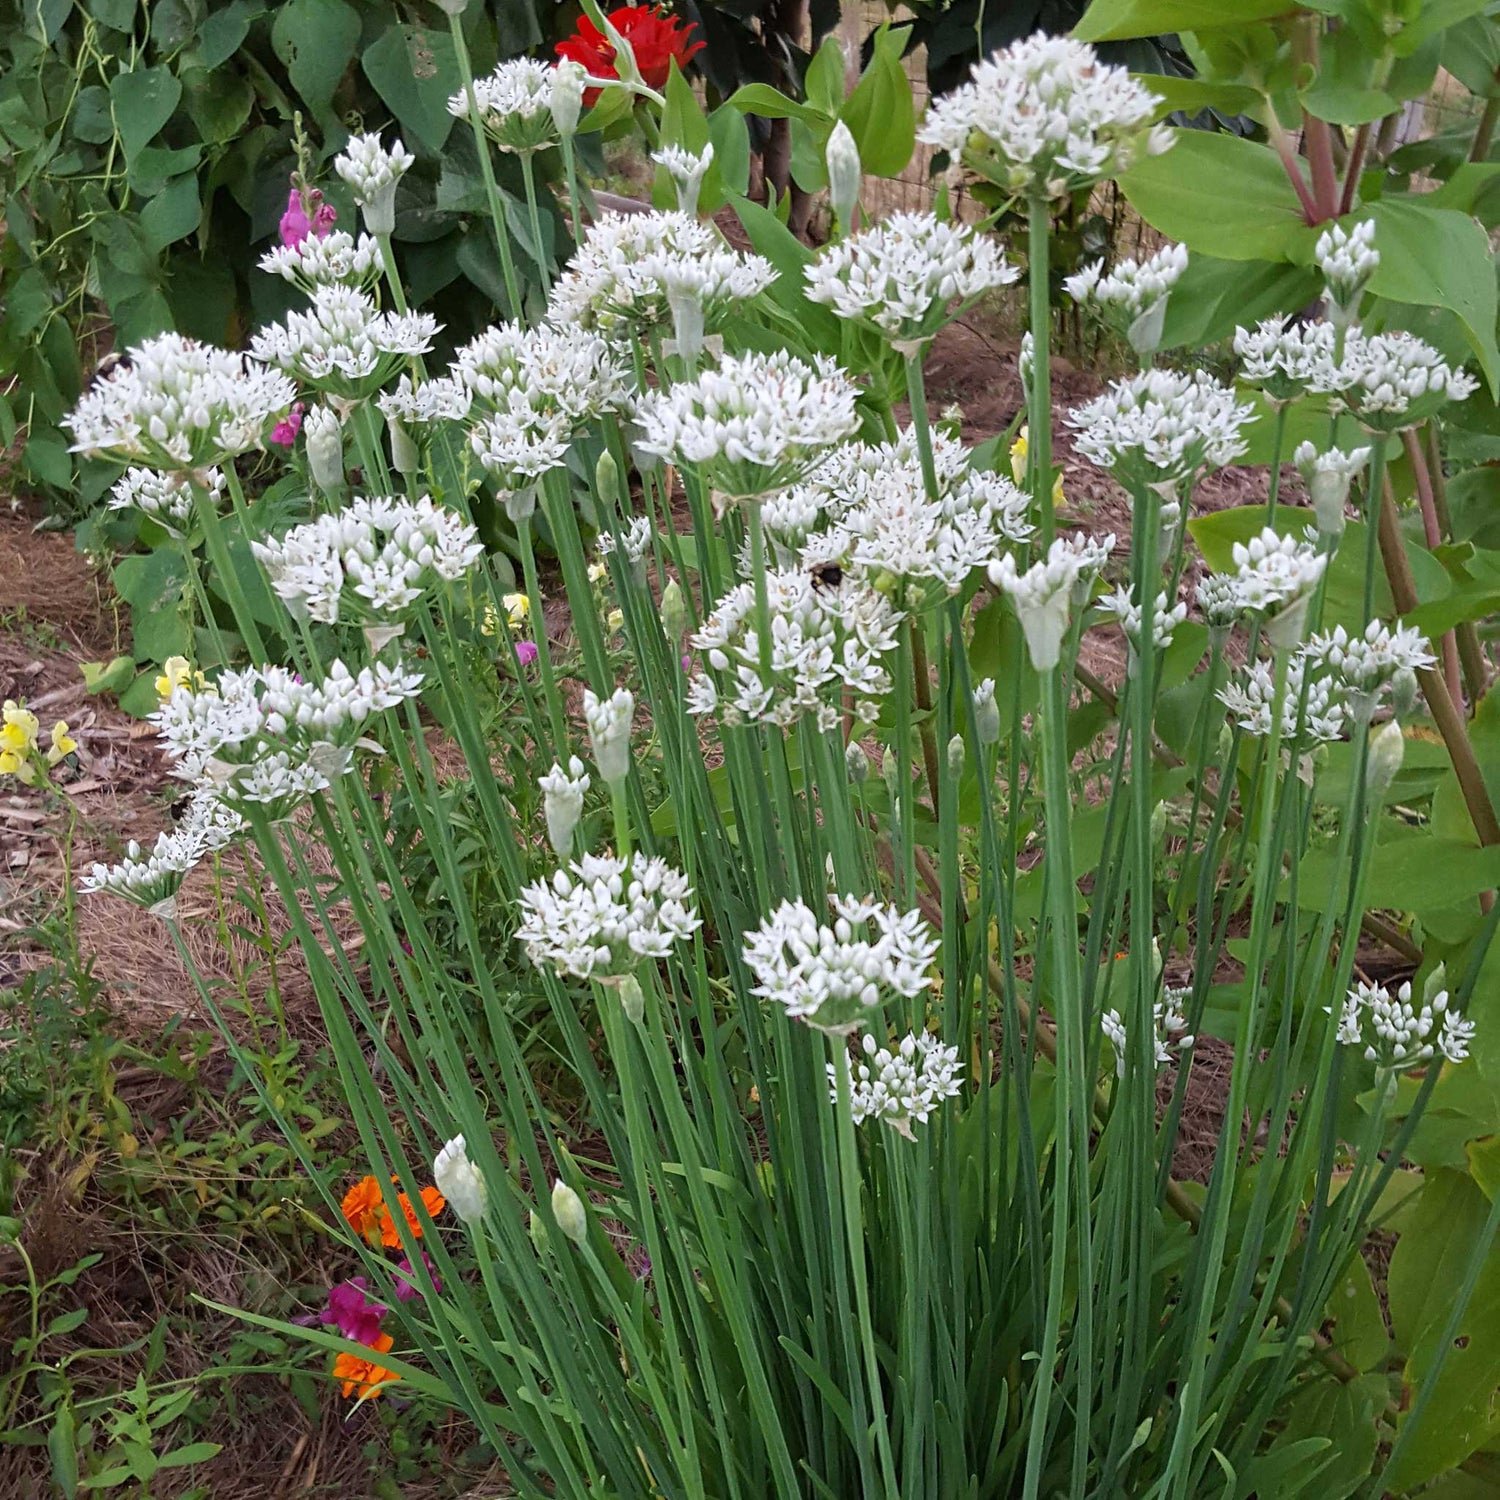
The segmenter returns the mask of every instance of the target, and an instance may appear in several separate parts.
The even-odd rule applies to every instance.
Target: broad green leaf
[[[1321,293],[1321,281],[1316,273],[1284,262],[1253,262],[1226,260],[1206,255],[1191,256],[1186,270],[1170,294],[1160,346],[1165,349],[1187,346],[1198,348],[1227,339],[1238,326],[1253,327],[1256,322],[1280,312],[1307,306]]]
[[[27,473],[41,483],[62,489],[70,487],[73,475],[73,462],[66,443],[59,434],[42,429],[30,433],[23,455]]]
[[[1448,30],[1443,39],[1442,66],[1457,78],[1474,96],[1488,98],[1500,92],[1500,30],[1489,17],[1473,16]]]
[[[1121,40],[1178,32],[1228,27],[1288,14],[1299,8],[1295,0],[1235,0],[1232,5],[1220,0],[1094,0],[1071,34],[1080,40],[1093,42]]]
[[[358,14],[342,0],[293,0],[278,9],[272,29],[272,47],[286,67],[293,86],[313,115],[322,121],[329,115],[333,95],[344,75],[358,42],[361,28]]]
[[[910,27],[892,29],[887,22],[874,34],[872,58],[839,115],[856,139],[864,172],[881,177],[896,177],[910,161],[915,143],[915,109],[911,84],[900,62]]]
[[[446,31],[393,24],[363,53],[361,65],[369,80],[398,121],[406,140],[414,139],[435,154],[441,152],[456,121],[447,108],[449,98],[464,88],[452,38]]]
[[[1500,885],[1500,845],[1484,848],[1472,843],[1439,838],[1426,830],[1395,829],[1383,824],[1383,837],[1371,857],[1368,879],[1367,906],[1419,913],[1428,908],[1440,909]],[[1298,906],[1305,910],[1323,911],[1331,900],[1340,905],[1348,873],[1336,864],[1333,849],[1323,848],[1306,855],[1299,865]]]
[[[171,117],[181,96],[182,86],[177,77],[164,65],[119,74],[110,80],[109,93],[127,165],[131,163],[158,133]]]
[[[1342,85],[1321,78],[1312,87],[1301,92],[1299,97],[1305,109],[1316,118],[1339,125],[1354,126],[1370,123],[1383,118],[1399,107],[1399,101],[1385,90]]]
[[[1332,1445],[1304,1467],[1289,1466],[1275,1478],[1258,1470],[1260,1458],[1247,1468],[1242,1483],[1255,1482],[1260,1496],[1276,1495],[1277,1500],[1342,1500],[1358,1492],[1368,1481],[1375,1460],[1377,1433],[1375,1417],[1387,1400],[1387,1381],[1382,1375],[1366,1375],[1347,1384],[1327,1376],[1297,1390],[1295,1399],[1288,1404],[1286,1424],[1266,1456],[1293,1450],[1315,1438],[1327,1439]],[[1370,1289],[1369,1304],[1384,1340],[1379,1304]],[[1356,1271],[1369,1286],[1369,1275],[1356,1255]]]
[[[69,129],[76,139],[93,144],[102,144],[114,139],[115,127],[110,110],[110,98],[107,90],[101,85],[90,85],[79,92],[69,118]]]
[[[752,83],[741,87],[725,101],[726,105],[746,114],[751,114],[766,118],[794,118],[831,127],[832,119],[815,107],[792,100],[768,84]]]
[[[1292,249],[1307,238],[1308,230],[1294,190],[1274,149],[1231,135],[1179,129],[1172,148],[1159,156],[1144,156],[1119,182],[1134,209],[1152,226],[1198,253],[1234,261],[1292,259]]]
[[[156,683],[158,672],[153,668],[139,674],[131,684],[119,694],[119,709],[135,718],[144,719],[156,711],[160,704]]]
[[[248,34],[251,22],[266,11],[266,6],[258,0],[232,0],[231,4],[213,10],[203,21],[198,30],[196,41],[187,56],[193,65],[210,70],[217,69],[238,51]]]
[[[1367,1263],[1356,1253],[1336,1284],[1323,1315],[1334,1323],[1332,1345],[1349,1363],[1362,1372],[1372,1371],[1385,1360],[1390,1343],[1379,1299]]]
[[[82,663],[80,668],[87,691],[92,694],[107,693],[118,694],[134,679],[136,663],[132,657],[123,655],[114,657],[109,663],[98,662]]]
[[[845,82],[846,64],[843,50],[834,36],[830,35],[825,39],[809,64],[804,77],[803,90],[808,103],[831,117],[837,116],[845,101]]]
[[[1412,1419],[1409,1409],[1401,1419],[1406,1445],[1397,1463],[1382,1475],[1383,1492],[1406,1493],[1458,1464],[1500,1432],[1494,1396],[1500,1381],[1500,1248],[1482,1238],[1491,1203],[1468,1175],[1447,1171],[1430,1172],[1422,1198],[1393,1251],[1387,1286],[1391,1319],[1398,1345],[1408,1354],[1403,1376],[1408,1393],[1406,1408],[1431,1365],[1450,1318],[1454,1298],[1476,1255],[1482,1258],[1480,1276],[1452,1347],[1448,1348],[1441,1377],[1416,1430],[1405,1432]]]
[[[1374,294],[1394,302],[1446,308],[1460,319],[1492,392],[1500,392],[1500,351],[1496,342],[1497,297],[1495,263],[1484,229],[1465,213],[1405,198],[1388,198],[1373,205],[1367,215],[1375,220],[1380,262],[1369,285]]]
[[[248,80],[227,69],[212,70],[202,69],[185,70],[182,75],[188,112],[204,142],[211,144],[223,144],[235,139],[247,121],[255,101],[254,89]]]
[[[147,243],[157,251],[164,250],[167,246],[192,234],[198,228],[202,215],[197,176],[191,172],[173,179],[140,212],[140,226]]]
[[[1151,73],[1134,74],[1137,81],[1162,100],[1158,115],[1163,116],[1176,111],[1182,111],[1190,116],[1206,110],[1216,110],[1228,116],[1251,113],[1263,105],[1264,97],[1258,89],[1246,85],[1209,79],[1174,77]]]

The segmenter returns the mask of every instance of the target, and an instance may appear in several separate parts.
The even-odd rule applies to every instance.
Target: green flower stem
[[[912,429],[914,433],[926,493],[929,499],[935,502],[940,498],[936,473],[933,442],[925,386],[922,352],[905,354],[904,363]]]
[[[516,530],[521,556],[525,589],[532,627],[531,638],[537,650],[537,659],[554,745],[560,757],[564,756],[568,742],[566,715],[557,683],[538,579],[532,532],[533,522],[531,517],[516,522]]]
[[[518,322],[523,317],[523,302],[510,242],[509,229],[494,174],[490,143],[473,89],[473,67],[460,16],[450,13],[449,20],[459,74],[462,79],[492,226],[497,247],[508,304],[507,316]]]
[[[191,655],[196,659],[196,630],[194,624],[194,606],[204,622],[220,664],[228,666],[232,661],[206,592],[195,551],[185,536],[179,543],[188,584],[188,631]]]
[[[236,627],[255,665],[264,665],[269,659],[260,630],[233,565],[225,533],[217,508],[210,497],[194,485],[193,490],[196,507],[203,530],[208,554],[235,619]],[[232,463],[226,463],[224,471],[237,514],[242,515],[243,538],[247,543],[251,535],[244,498]]]
[[[1055,519],[1051,477],[1052,459],[1050,381],[1050,310],[1049,261],[1050,207],[1048,200],[1035,194],[1028,204],[1030,327],[1033,342],[1031,387],[1029,405],[1030,426],[1028,448],[1031,467],[1031,489],[1040,514],[1040,543],[1045,550],[1055,536]]]
[[[544,250],[540,210],[535,178],[535,170],[533,152],[523,152],[520,158],[528,216],[528,223],[532,239],[532,256],[538,269],[538,276],[544,292],[550,290],[551,281],[550,266]]]
[[[381,234],[376,237],[380,250],[384,279],[391,293],[394,308],[398,314],[406,314],[408,310],[404,292],[400,279],[394,256],[390,234]]]
[[[562,136],[560,144],[564,161],[571,226],[575,246],[581,245],[583,239],[580,194],[580,183],[577,168],[575,143],[572,133],[567,133]]]
[[[1279,494],[1288,411],[1287,403],[1277,403],[1274,418],[1272,448],[1265,522],[1269,526],[1274,522]],[[1184,504],[1184,518],[1188,509]]]
[[[1380,508],[1383,500],[1386,451],[1386,440],[1383,434],[1372,433],[1370,439],[1370,466],[1365,511],[1366,544],[1362,607],[1362,623],[1367,624],[1374,616],[1375,584],[1379,555],[1378,544]]]

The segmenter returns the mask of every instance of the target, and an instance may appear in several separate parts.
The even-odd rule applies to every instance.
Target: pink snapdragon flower
[[[538,659],[539,649],[535,642],[530,640],[522,640],[516,643],[515,650],[518,666],[529,666]]]
[[[381,1336],[381,1322],[387,1310],[386,1306],[372,1301],[367,1296],[367,1282],[363,1276],[330,1287],[328,1303],[320,1317],[325,1325],[335,1325],[344,1337],[361,1344],[375,1345]]]
[[[337,211],[333,206],[324,202],[321,189],[299,189],[294,181],[288,197],[286,209],[279,223],[279,232],[283,246],[297,247],[311,234],[319,238],[325,237],[337,219]]]
[[[419,1285],[414,1275],[412,1263],[408,1257],[403,1257],[397,1265],[395,1277],[395,1294],[398,1300],[406,1302],[424,1294],[425,1286]],[[436,1274],[432,1260],[424,1251],[421,1256],[425,1270],[431,1278],[435,1292],[442,1293],[442,1283]]]
[[[270,441],[289,450],[294,444],[301,429],[305,407],[303,403],[297,402],[291,408],[287,415],[276,424],[270,436]]]

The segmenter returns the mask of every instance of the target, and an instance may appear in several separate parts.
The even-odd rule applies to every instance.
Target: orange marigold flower
[[[341,1382],[342,1394],[346,1398],[356,1393],[361,1398],[379,1396],[381,1385],[400,1379],[397,1374],[378,1365],[370,1358],[349,1353],[342,1353],[337,1356],[333,1371],[333,1377]],[[393,1345],[393,1336],[383,1333],[369,1348],[373,1354],[385,1354]]]
[[[382,1244],[393,1249],[401,1244],[400,1235],[391,1215],[382,1206],[379,1219]],[[446,1207],[446,1199],[435,1187],[430,1186],[420,1189],[420,1197],[426,1207],[429,1217],[435,1218]],[[420,1238],[423,1231],[408,1196],[403,1193],[398,1195],[398,1203],[405,1216],[413,1236]]]
[[[344,1216],[354,1231],[373,1245],[377,1242],[387,1248],[401,1246],[401,1238],[395,1222],[384,1201],[378,1179],[373,1176],[365,1176],[346,1193],[341,1206]],[[420,1196],[430,1217],[434,1218],[446,1208],[446,1200],[434,1186],[420,1189]],[[423,1231],[408,1196],[401,1192],[397,1200],[414,1237],[420,1238]],[[399,1180],[393,1176],[391,1180],[393,1184]]]

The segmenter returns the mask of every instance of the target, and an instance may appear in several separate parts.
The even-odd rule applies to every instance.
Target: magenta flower
[[[295,181],[289,193],[286,209],[279,223],[279,231],[282,244],[288,247],[297,247],[311,234],[319,238],[326,236],[338,216],[332,205],[324,203],[321,191],[316,189],[301,190],[295,185]]]
[[[530,640],[523,640],[516,643],[515,650],[518,666],[528,666],[536,661],[539,653],[537,644]]]
[[[413,1275],[413,1268],[409,1258],[403,1257],[398,1264],[395,1275],[395,1296],[404,1303],[424,1294],[424,1288],[418,1284]],[[435,1272],[431,1258],[425,1252],[421,1252],[425,1270],[431,1278],[435,1292],[442,1293],[442,1284]]]
[[[297,402],[291,408],[287,416],[277,423],[270,436],[270,442],[289,449],[294,445],[302,424],[305,407],[303,403]]]
[[[367,1283],[363,1276],[330,1287],[328,1302],[321,1315],[321,1321],[328,1325],[335,1325],[344,1337],[361,1344],[375,1346],[381,1335],[381,1321],[387,1310],[385,1305],[370,1301],[366,1295]]]

